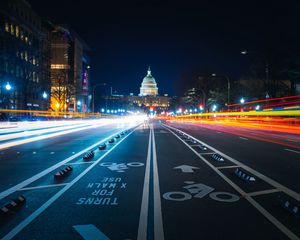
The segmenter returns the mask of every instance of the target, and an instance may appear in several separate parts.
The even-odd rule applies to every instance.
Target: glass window
[[[14,30],[14,25],[12,23],[10,26],[10,31],[12,35],[14,35],[15,29]]]
[[[16,34],[16,37],[19,37],[19,26],[16,26],[15,30]]]
[[[10,31],[9,27],[9,23],[7,21],[5,24],[5,31],[8,32]]]

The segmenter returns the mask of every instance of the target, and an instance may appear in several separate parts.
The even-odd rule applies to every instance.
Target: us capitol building
[[[125,104],[127,108],[131,109],[138,108],[143,108],[147,111],[153,108],[153,110],[159,112],[167,110],[169,107],[171,98],[166,94],[159,96],[157,83],[155,79],[152,75],[150,67],[148,67],[147,74],[143,79],[141,85],[140,90],[138,95],[133,95],[132,92],[129,96],[117,95],[111,94],[110,96],[106,96],[106,98],[110,104],[109,104],[111,108],[115,108],[120,104],[124,105]]]

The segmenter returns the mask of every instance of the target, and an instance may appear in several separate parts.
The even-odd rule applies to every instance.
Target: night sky
[[[268,48],[273,49],[291,45],[300,45],[299,33],[300,29],[299,7],[296,1],[241,1],[231,4],[227,1],[136,1],[97,1],[87,0],[83,1],[65,0],[27,0],[36,12],[44,18],[56,23],[65,23],[69,25],[85,40],[92,50],[92,83],[107,82],[120,94],[139,93],[139,87],[149,64],[158,84],[160,94],[168,93],[171,95],[176,94],[176,82],[183,79],[190,71],[209,71],[230,76],[232,78],[239,78],[246,70],[250,60],[240,54],[240,50],[245,48],[260,52]]]

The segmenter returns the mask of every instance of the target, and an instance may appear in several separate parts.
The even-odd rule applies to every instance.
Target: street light
[[[10,91],[12,88],[12,87],[8,81],[5,87],[6,89],[6,90]]]
[[[245,103],[245,99],[243,98],[241,98],[240,101],[241,104],[244,104]]]
[[[104,86],[108,84],[105,83],[99,83],[93,86],[92,97],[93,101],[92,104],[92,112],[94,112],[94,98],[95,100],[94,94],[96,87],[100,86]]]
[[[49,96],[48,95],[44,90],[42,97],[45,99]]]
[[[266,56],[263,54],[262,54],[255,52],[251,51],[250,53],[253,53],[257,55],[263,59],[265,67],[265,77],[267,88],[267,94],[268,96],[269,88],[269,63]],[[243,55],[247,55],[249,52],[246,50],[242,50],[241,53]]]
[[[227,107],[229,111],[230,97],[230,81],[228,76],[226,75],[222,75],[219,77],[224,77],[227,81]],[[212,73],[213,78],[214,77],[217,77],[217,74],[216,73]]]

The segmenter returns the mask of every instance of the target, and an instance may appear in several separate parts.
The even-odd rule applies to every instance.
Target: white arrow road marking
[[[87,225],[77,225],[73,226],[76,231],[82,236],[84,240],[109,240],[109,238],[98,229],[98,228],[91,224]]]
[[[174,169],[179,169],[184,173],[192,173],[195,171],[192,169],[200,169],[197,167],[186,165],[181,165],[173,168]]]

